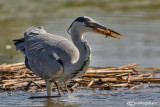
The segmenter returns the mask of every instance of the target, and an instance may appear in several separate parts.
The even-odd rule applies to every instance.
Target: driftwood
[[[137,63],[134,63],[126,65],[119,67],[102,67],[94,68],[96,67],[89,68],[85,74],[81,77],[73,80],[69,82],[68,87],[71,90],[75,90],[76,88],[80,89],[89,88],[111,89],[113,89],[117,87],[129,87],[133,88],[139,86],[137,83],[142,84],[142,83],[151,82],[160,83],[160,77],[155,77],[154,78],[153,71],[154,70],[148,69],[153,72],[150,72],[146,72],[148,73],[142,72],[138,72],[136,68],[133,69],[132,67],[138,65]],[[16,63],[14,64],[4,64],[0,65],[0,92],[2,92],[6,90],[18,90],[37,91],[41,91],[46,90],[45,87],[45,82],[37,75],[32,72],[28,69],[26,67],[24,63]],[[53,86],[53,90],[56,90],[56,86]],[[160,70],[160,69],[153,69],[156,70]],[[140,69],[142,70],[144,70],[145,69]],[[138,68],[139,71],[140,68]]]
[[[129,69],[134,66],[138,65],[138,63],[134,63],[126,65],[116,68],[119,69]]]

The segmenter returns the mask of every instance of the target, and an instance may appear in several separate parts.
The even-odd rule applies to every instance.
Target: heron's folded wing
[[[61,76],[61,75],[63,72],[63,62],[59,59],[55,58],[57,57],[49,54],[48,54],[46,50],[44,49],[40,50],[38,52],[33,58],[31,62],[28,62],[31,64],[29,64],[33,72],[34,72],[40,76],[41,77],[47,79],[55,79],[60,76]]]

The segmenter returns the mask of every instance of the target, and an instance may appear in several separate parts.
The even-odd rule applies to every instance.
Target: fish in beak
[[[95,31],[96,32],[101,34],[106,35],[106,39],[108,36],[111,37],[119,39],[121,38],[117,36],[123,36],[121,34],[109,28],[105,27],[104,26],[97,23],[92,23],[87,21],[87,22],[84,23],[89,27],[92,27]]]

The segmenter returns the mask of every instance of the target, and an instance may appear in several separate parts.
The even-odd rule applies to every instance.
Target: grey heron
[[[41,78],[45,80],[47,92],[47,96],[51,96],[52,88],[53,83],[55,83],[57,87],[59,95],[61,95],[61,91],[62,87],[66,83],[72,79],[76,78],[83,75],[86,71],[90,64],[91,52],[89,45],[87,41],[83,39],[83,36],[85,32],[94,32],[100,34],[106,35],[106,37],[111,36],[109,37],[118,38],[118,40],[120,35],[119,33],[104,26],[100,24],[91,18],[86,16],[82,16],[75,19],[68,29],[67,31],[71,36],[72,42],[63,37],[51,34],[46,32],[43,27],[35,27],[33,26],[27,29],[24,34],[24,38],[13,40],[15,42],[14,45],[16,46],[16,50],[20,50],[24,56],[25,58],[25,63],[28,68],[33,72],[40,76]]]

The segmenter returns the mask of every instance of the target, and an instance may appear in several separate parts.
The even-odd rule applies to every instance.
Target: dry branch
[[[128,69],[139,64],[135,63],[132,63],[132,64],[125,65],[120,67],[117,68],[119,69]]]
[[[87,88],[90,88],[91,86],[94,82],[94,80],[91,80],[88,85]]]
[[[86,73],[101,74],[105,73],[103,74],[108,73],[125,73],[128,72],[126,73],[133,72],[133,70],[109,70],[105,69],[107,70],[104,69],[102,70],[88,70]]]

